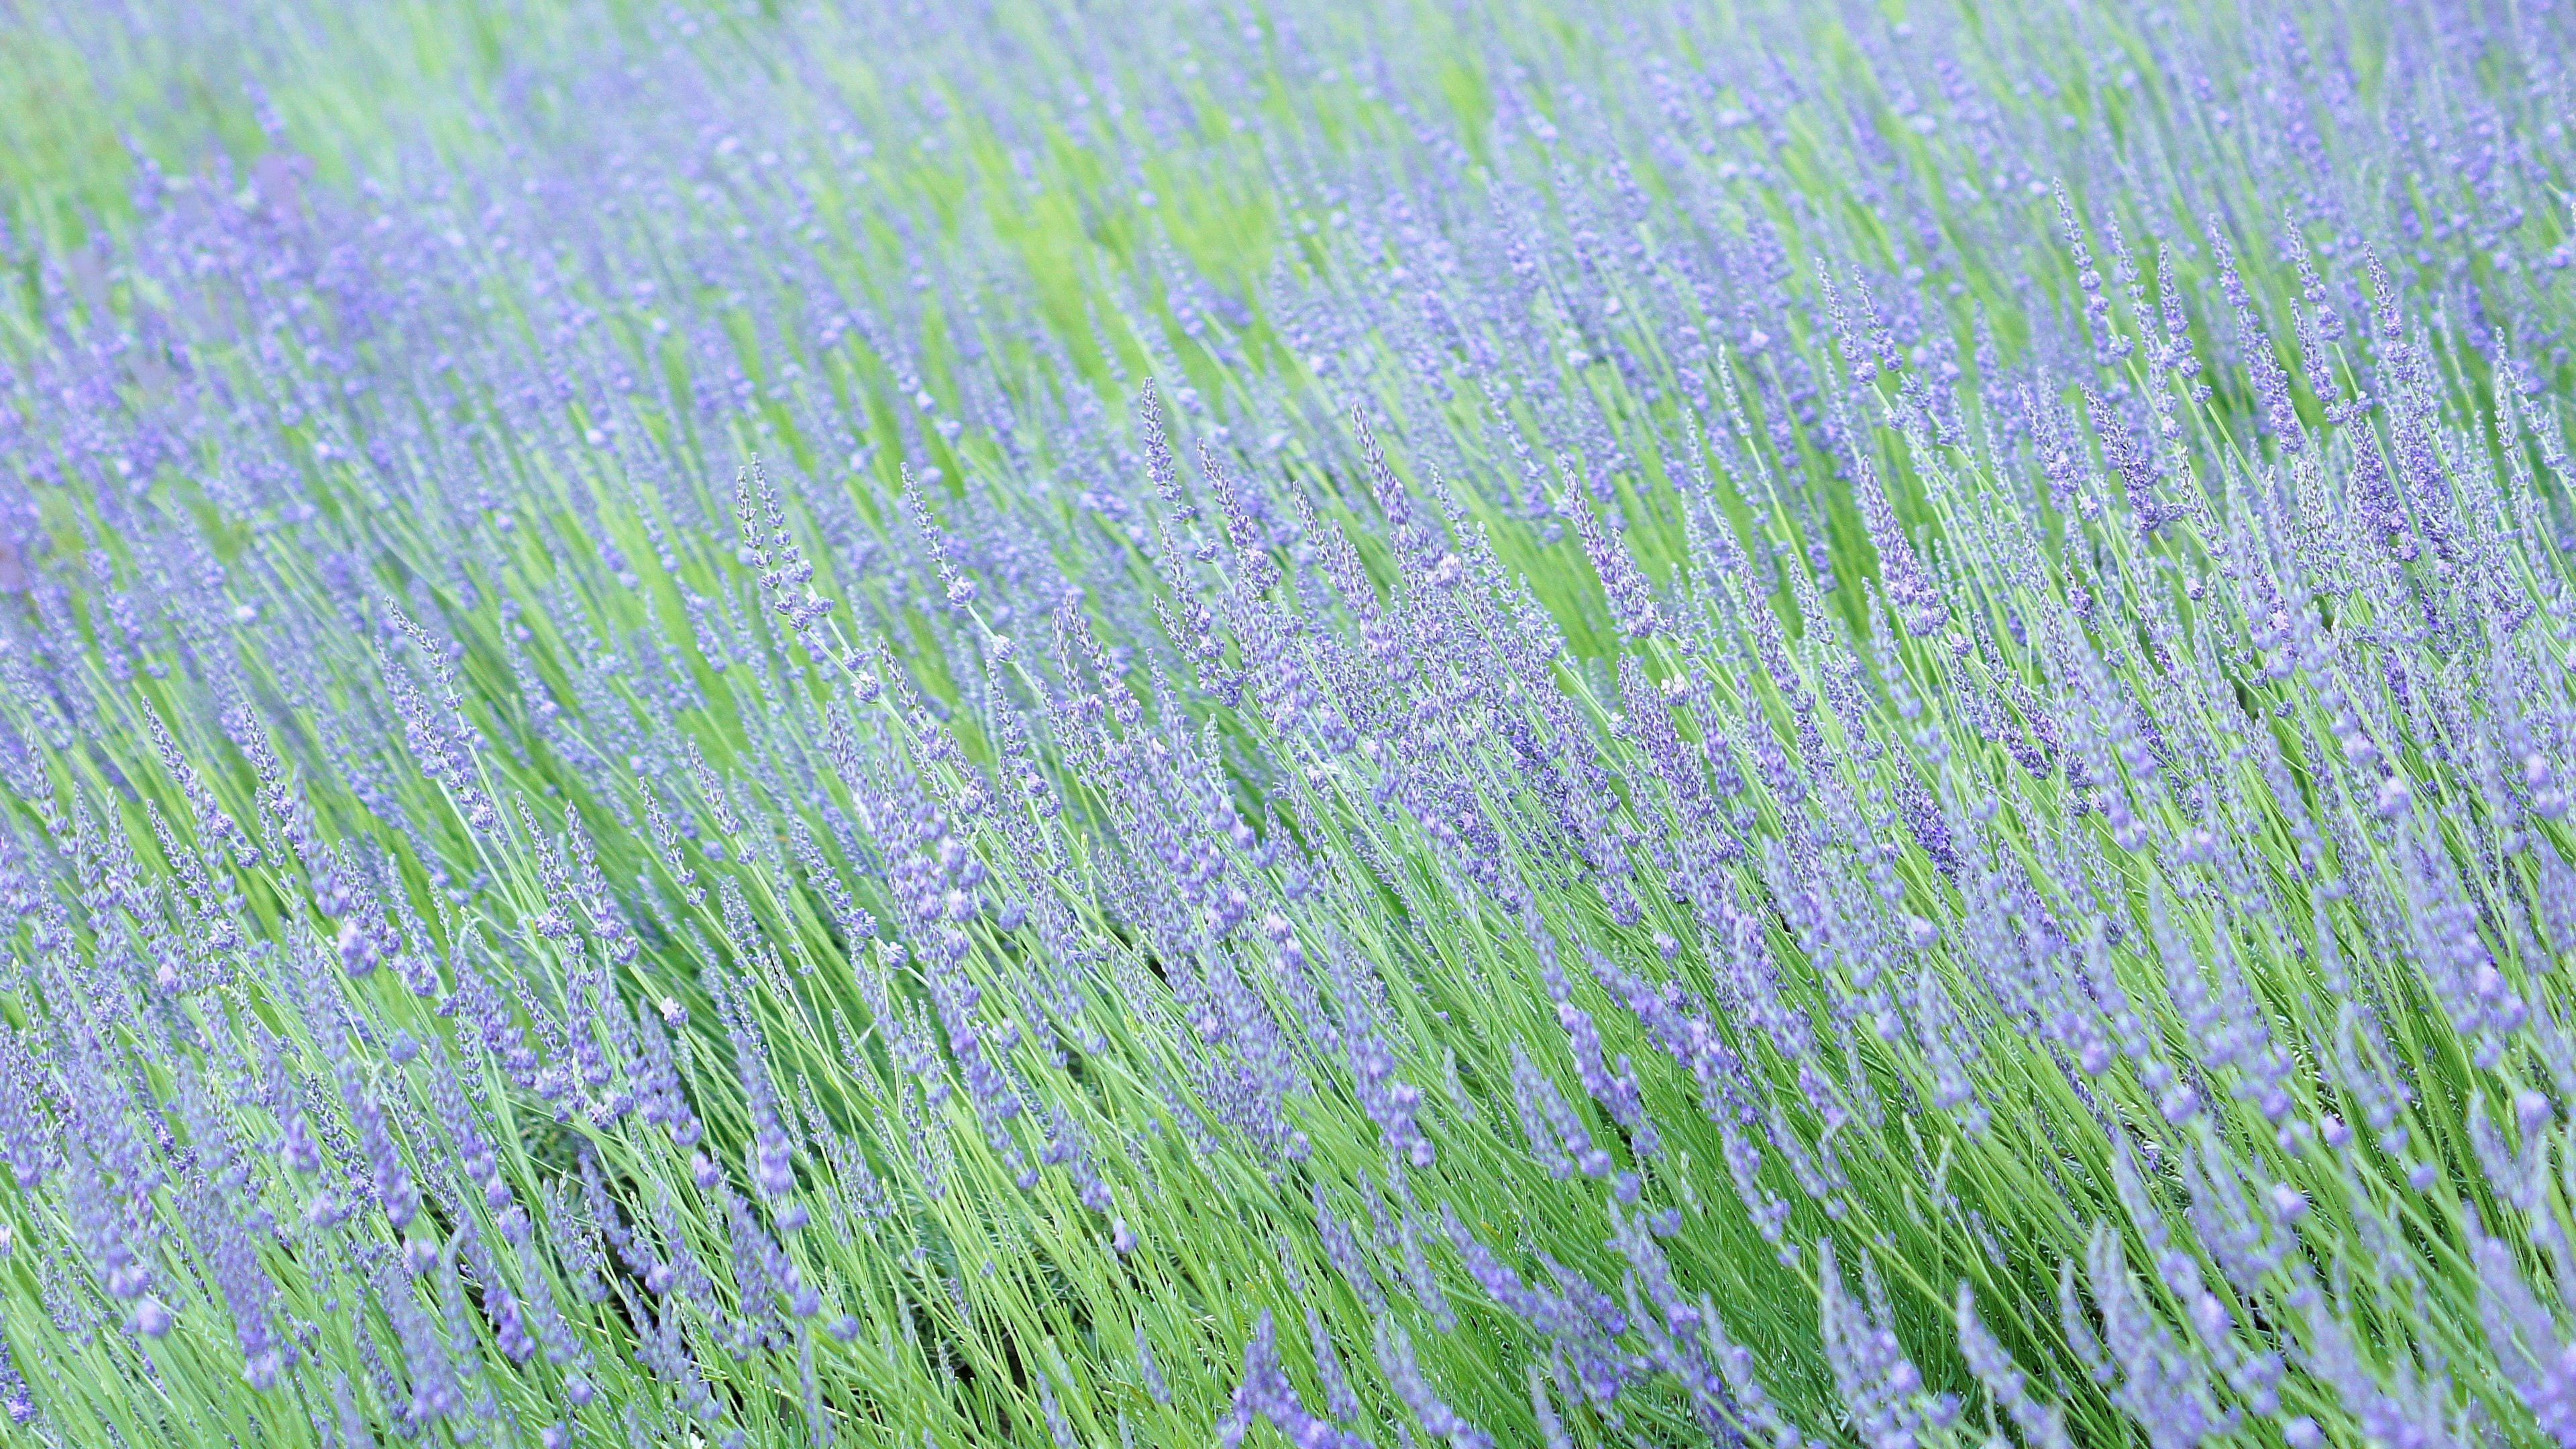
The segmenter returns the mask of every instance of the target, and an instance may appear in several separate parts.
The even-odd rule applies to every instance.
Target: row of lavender
[[[1502,7],[1388,19],[1336,8],[687,13],[535,6],[543,54],[328,17],[66,15],[61,30],[136,108],[130,212],[13,241],[0,338],[0,721],[9,974],[0,984],[0,1436],[47,1444],[1418,1444],[2576,1444],[2576,1048],[2563,965],[2576,959],[2576,616],[2566,410],[2576,14],[2257,7],[2033,16]],[[265,139],[216,158],[151,86],[182,58]],[[329,89],[328,47],[428,56],[465,55],[409,95]]]

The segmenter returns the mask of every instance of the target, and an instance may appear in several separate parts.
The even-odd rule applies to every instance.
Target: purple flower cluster
[[[530,10],[530,51],[424,67],[442,19],[70,16],[40,34],[136,113],[104,210],[0,227],[0,1351],[10,1443],[873,1443],[1722,1444],[2553,1443],[2575,1449],[2576,469],[2569,466],[2576,15],[2567,5],[2027,15],[1515,4],[1377,37],[1331,5],[938,16],[859,5],[702,15],[567,1]],[[214,130],[144,95],[200,66],[244,112]],[[309,42],[360,78],[288,77]]]

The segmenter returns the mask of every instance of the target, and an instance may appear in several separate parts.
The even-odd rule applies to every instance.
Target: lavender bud
[[[137,1302],[133,1317],[133,1329],[143,1336],[157,1340],[168,1336],[175,1323],[175,1317],[169,1308],[156,1298],[146,1297]]]

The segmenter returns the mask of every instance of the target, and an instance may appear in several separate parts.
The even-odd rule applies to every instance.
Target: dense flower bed
[[[1155,4],[669,8],[612,0],[33,8],[0,16],[0,1283],[0,1442],[71,1446],[1057,1445],[2576,1445],[2575,504],[2568,454],[2576,17],[2567,4],[2047,6]]]

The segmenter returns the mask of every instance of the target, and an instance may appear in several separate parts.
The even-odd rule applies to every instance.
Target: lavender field
[[[2576,1445],[2576,52],[2576,0],[1830,0],[725,0],[17,0],[0,22],[0,1446],[217,1449],[485,1446],[2026,1449]]]

